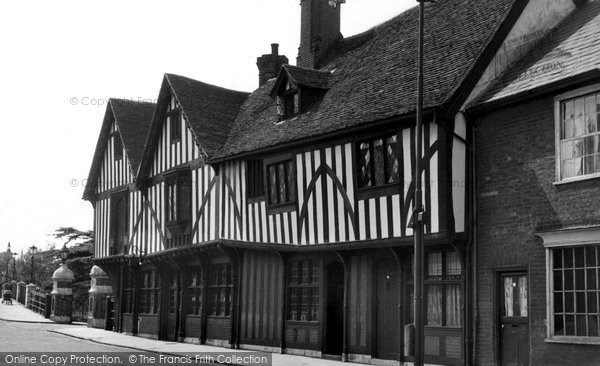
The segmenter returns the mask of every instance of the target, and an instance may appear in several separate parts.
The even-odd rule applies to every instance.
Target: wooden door
[[[344,292],[343,294],[344,272],[343,265],[339,262],[333,262],[327,266],[327,296],[326,319],[327,323],[325,353],[332,355],[341,355],[343,346],[343,306]]]
[[[375,323],[376,329],[376,344],[375,357],[379,359],[386,359],[397,360],[399,355],[399,336],[398,332],[399,326],[398,322],[400,321],[398,308],[399,282],[398,265],[392,258],[385,258],[377,263],[375,272],[376,292],[376,305],[375,303],[376,317]]]
[[[177,341],[178,326],[177,321],[177,316],[179,304],[179,297],[178,274],[177,272],[173,272],[170,277],[169,284],[167,291],[168,295],[167,304],[166,327],[166,337],[168,341]]]
[[[520,366],[529,364],[529,330],[528,307],[528,279],[526,273],[512,273],[510,274],[501,274],[499,284],[499,294],[498,298],[500,302],[498,308],[500,309],[499,328],[500,352],[500,365]]]

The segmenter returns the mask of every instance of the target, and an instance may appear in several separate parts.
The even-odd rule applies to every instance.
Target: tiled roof
[[[122,139],[133,173],[136,174],[141,160],[145,141],[148,130],[156,105],[155,103],[139,102],[133,102],[129,100],[115,99],[111,99],[111,104],[119,130],[120,130]]]
[[[223,144],[233,122],[237,116],[240,107],[247,97],[248,93],[228,89],[208,84],[185,77],[173,74],[166,74],[165,77],[168,81],[181,107],[183,113],[191,127],[203,150],[209,156]]]
[[[275,101],[268,96],[273,86],[272,81],[253,92],[243,105],[227,139],[216,157],[221,158],[320,135],[392,117],[413,113],[416,108],[416,86],[418,19],[418,6],[360,35],[341,40],[335,47],[321,70],[330,72],[328,83],[329,89],[321,101],[308,111],[282,123],[278,123]],[[491,57],[489,52],[484,52],[501,29],[508,29],[516,19],[515,8],[519,13],[526,2],[515,0],[443,0],[434,4],[426,3],[424,84],[425,88],[424,108],[439,107],[451,102],[461,89],[466,79],[474,79],[472,74],[483,57]]]
[[[331,73],[328,71],[317,70],[304,68],[290,65],[283,65],[281,72],[285,72],[286,74],[294,83],[311,87],[315,88],[324,89],[328,88],[328,80]]]
[[[97,184],[99,175],[103,160],[108,138],[109,138],[111,125],[114,119],[117,123],[130,165],[131,171],[135,174],[140,164],[148,127],[152,119],[156,104],[152,103],[141,102],[111,98],[108,102],[99,138],[96,147],[83,196],[84,199],[91,199]]]
[[[500,80],[490,87],[485,93],[474,105],[480,105],[497,102],[503,99],[536,89],[547,85],[592,71],[600,69],[600,1],[596,0],[588,2],[560,23],[552,32],[548,34],[532,52],[518,62],[504,74]]]
[[[147,137],[144,149],[142,164],[138,173],[139,177],[145,177],[148,173],[154,151],[156,147],[166,110],[166,106],[172,95],[177,99],[185,119],[191,127],[194,136],[202,151],[209,157],[223,144],[243,102],[247,99],[249,93],[226,89],[174,74],[165,74],[159,94],[157,106]]]

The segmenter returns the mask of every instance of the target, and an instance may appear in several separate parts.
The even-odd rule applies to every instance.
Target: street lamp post
[[[424,288],[423,284],[424,280],[424,210],[422,200],[422,183],[421,179],[422,159],[422,150],[423,102],[424,77],[423,76],[424,52],[424,24],[425,2],[434,2],[434,0],[417,0],[419,4],[418,56],[417,87],[416,130],[416,144],[415,171],[413,171],[415,186],[413,221],[414,239],[414,314],[415,328],[414,351],[414,366],[422,366],[424,361],[424,335],[423,298]]]
[[[37,247],[34,246],[36,245],[32,245],[29,249],[29,252],[31,256],[31,266],[30,279],[30,283],[35,283],[34,270],[34,258]]]

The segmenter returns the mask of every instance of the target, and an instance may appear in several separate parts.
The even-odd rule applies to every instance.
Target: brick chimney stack
[[[257,66],[259,70],[259,87],[265,84],[269,79],[277,77],[280,69],[283,64],[287,64],[290,62],[286,56],[278,54],[278,50],[279,44],[273,43],[271,46],[271,54],[265,54],[257,58]]]
[[[329,0],[301,0],[301,33],[299,50],[297,60],[297,66],[308,68],[318,68],[320,59],[337,39],[341,38],[340,27],[340,5],[344,1],[336,1],[335,7],[329,4]]]

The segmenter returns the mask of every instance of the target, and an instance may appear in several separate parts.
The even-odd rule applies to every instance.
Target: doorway
[[[178,327],[178,310],[180,301],[179,294],[179,276],[177,271],[173,271],[169,277],[169,281],[167,291],[167,310],[165,326],[166,330],[165,334],[168,341],[177,341]]]
[[[399,285],[398,265],[395,260],[389,258],[385,258],[375,264],[375,289],[376,294],[375,301],[375,318],[376,333],[375,358],[382,359],[397,360],[399,355],[399,311],[398,307]]]
[[[499,347],[500,365],[522,366],[529,365],[529,332],[528,303],[528,278],[526,273],[508,273],[500,274],[498,284],[499,302],[498,306],[499,312],[498,330],[499,334]]]
[[[332,262],[327,267],[327,294],[326,317],[326,332],[325,353],[332,355],[341,355],[343,350],[343,325],[344,273],[343,265],[339,262]]]

